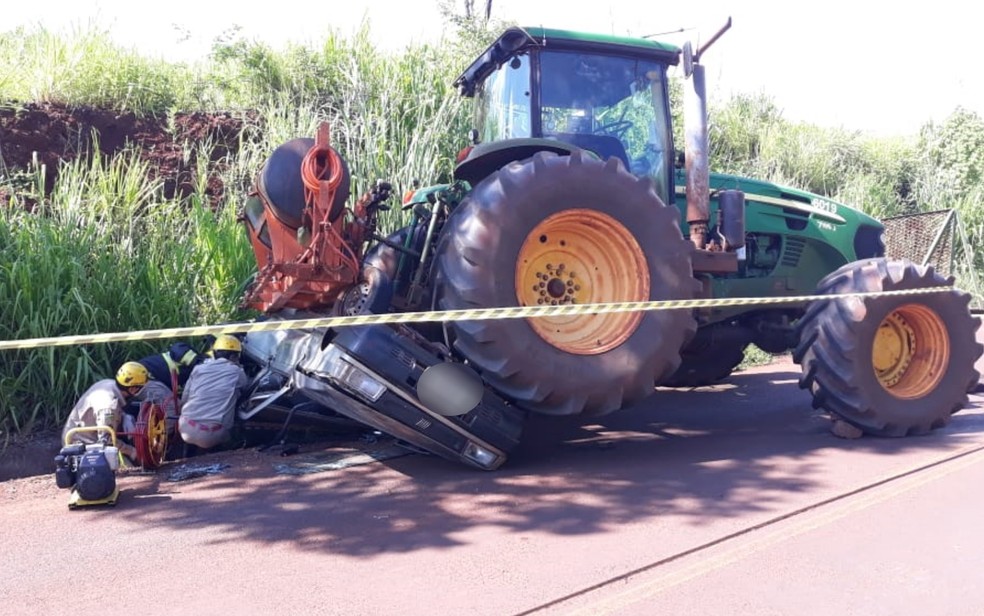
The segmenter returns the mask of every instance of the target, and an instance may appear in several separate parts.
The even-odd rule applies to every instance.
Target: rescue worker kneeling
[[[212,347],[213,356],[193,368],[182,394],[181,411],[178,426],[181,437],[187,443],[203,449],[210,449],[225,442],[229,439],[235,419],[235,412],[239,398],[248,385],[249,380],[239,362],[242,345],[236,337],[229,335],[220,335]]]
[[[96,382],[82,395],[69,414],[62,432],[62,443],[65,438],[71,428],[103,426],[109,427],[120,433],[124,417],[124,410],[128,402],[138,396],[149,381],[148,371],[140,363],[130,361],[123,364],[116,373],[115,379],[104,379]],[[81,432],[73,435],[73,441],[91,444],[106,438],[106,433]],[[131,444],[119,442],[118,446],[121,453],[131,460],[136,459],[136,450]]]

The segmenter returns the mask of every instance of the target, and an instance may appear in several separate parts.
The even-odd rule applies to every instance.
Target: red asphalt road
[[[666,565],[630,577],[620,583],[577,598],[544,613],[587,614],[746,614],[845,615],[904,614],[969,616],[984,613],[984,531],[980,530],[981,501],[972,494],[984,480],[984,452],[975,452],[910,475],[764,528]]]
[[[585,426],[546,417],[532,422],[524,446],[501,471],[485,474],[419,455],[301,476],[277,475],[275,465],[299,463],[316,451],[287,458],[250,451],[196,459],[232,464],[223,474],[175,483],[166,481],[166,468],[155,477],[121,476],[123,493],[116,509],[67,511],[67,492],[56,489],[52,476],[0,482],[0,522],[4,546],[0,574],[0,613],[33,615],[66,612],[200,614],[517,614],[525,612],[651,614],[984,614],[984,593],[978,586],[984,550],[984,528],[976,523],[982,508],[977,489],[984,470],[977,448],[984,447],[984,396],[977,393],[947,428],[920,438],[839,440],[829,434],[827,420],[810,408],[808,395],[796,387],[797,366],[777,364],[735,375],[728,384],[691,391],[661,391],[643,403]],[[892,478],[880,486],[842,497],[846,493]]]

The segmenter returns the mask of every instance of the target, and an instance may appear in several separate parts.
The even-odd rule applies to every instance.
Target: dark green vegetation
[[[56,156],[38,151],[39,164],[17,164],[9,158],[9,136],[0,132],[0,195],[0,339],[11,339],[203,324],[243,318],[236,305],[253,263],[242,227],[235,220],[255,171],[273,148],[292,137],[313,135],[320,120],[331,121],[333,143],[349,162],[356,196],[381,177],[393,182],[399,195],[418,179],[428,183],[446,180],[467,132],[465,101],[457,97],[450,82],[492,35],[452,15],[448,45],[412,47],[390,56],[373,49],[367,30],[347,38],[329,32],[320,46],[278,50],[233,36],[217,41],[209,59],[193,66],[151,60],[111,45],[104,33],[89,31],[64,40],[43,31],[12,31],[0,36],[0,100],[8,117],[16,117],[31,102],[55,103],[70,108],[95,108],[156,120],[179,146],[182,188],[144,156],[152,138],[102,157],[89,134],[65,140]],[[974,245],[984,239],[984,118],[959,108],[941,125],[927,124],[919,135],[880,140],[855,132],[790,122],[767,95],[740,95],[725,101],[711,97],[711,169],[771,180],[829,196],[879,217],[957,207]],[[107,345],[0,352],[0,435],[59,424],[78,392],[125,360],[157,350],[161,343]],[[241,123],[233,141],[222,146],[177,129],[179,113],[222,112]],[[395,210],[387,229],[399,226]],[[984,266],[982,253],[975,255],[976,268]]]

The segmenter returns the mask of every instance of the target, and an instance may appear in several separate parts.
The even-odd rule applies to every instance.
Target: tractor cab
[[[464,165],[466,180],[490,171],[512,153],[552,147],[543,140],[556,143],[559,151],[568,151],[573,147],[590,151],[602,159],[617,158],[634,175],[651,177],[662,200],[669,203],[673,194],[673,151],[666,66],[678,63],[679,48],[654,42],[536,28],[513,28],[504,32],[455,82],[462,95],[474,98],[475,146]],[[480,158],[492,165],[476,162]]]

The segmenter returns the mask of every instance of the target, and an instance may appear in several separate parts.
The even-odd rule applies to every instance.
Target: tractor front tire
[[[927,433],[948,423],[952,414],[968,403],[967,393],[979,376],[973,365],[984,348],[974,340],[980,320],[969,313],[970,295],[955,289],[923,294],[833,298],[812,303],[797,325],[799,341],[792,358],[802,367],[800,387],[812,391],[814,408],[824,408],[834,419],[846,421],[870,435],[894,437]],[[930,267],[917,266],[908,261],[876,258],[846,264],[819,283],[818,294],[841,294],[898,291],[951,286],[953,279],[945,279]]]
[[[635,301],[687,299],[694,297],[700,284],[692,276],[692,245],[682,237],[677,208],[664,205],[649,180],[636,178],[615,158],[602,162],[577,151],[568,157],[542,151],[529,159],[509,164],[479,183],[453,212],[443,229],[436,253],[435,299],[439,310]],[[527,410],[551,415],[599,415],[614,411],[653,393],[655,383],[673,373],[680,363],[680,349],[695,332],[696,324],[691,310],[655,311],[494,320],[456,321],[448,324],[454,349],[472,364],[492,388]]]

